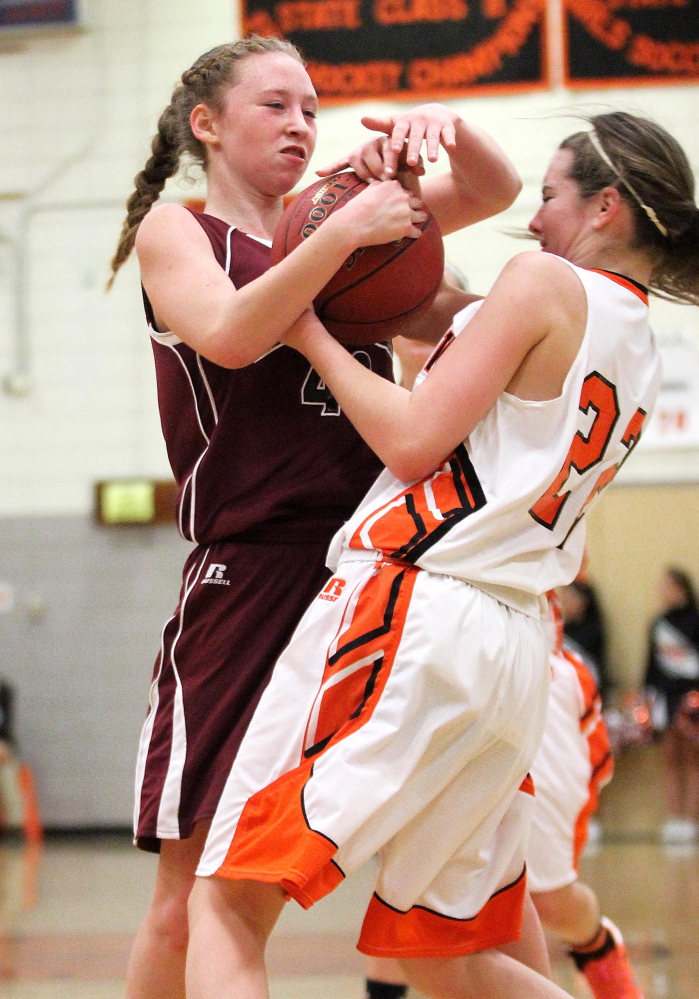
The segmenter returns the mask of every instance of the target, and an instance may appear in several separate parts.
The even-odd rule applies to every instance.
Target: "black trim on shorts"
[[[389,632],[391,628],[394,612],[401,586],[405,577],[405,569],[395,577],[392,583],[382,625],[359,636],[337,650],[335,654],[328,658],[328,665],[333,666],[346,654]]]
[[[367,702],[371,696],[375,688],[377,677],[384,663],[384,656],[382,655],[374,662],[374,666],[365,686],[365,690],[363,698],[361,702],[354,712],[349,716],[350,720],[355,719],[360,715]]]
[[[339,849],[338,844],[334,842],[331,838],[322,832],[313,828],[309,822],[305,807],[304,793],[307,785],[313,775],[313,767],[312,765],[308,779],[301,790],[300,795],[300,801],[302,813],[308,829],[318,835],[325,839],[334,846],[336,850]]]
[[[605,766],[612,757],[613,754],[609,751],[603,758],[600,762],[592,771],[591,776],[591,780],[595,778],[598,774]]]
[[[401,910],[391,905],[379,896],[377,892],[374,892],[374,897],[383,905],[394,912],[402,915],[406,915],[414,909],[419,909],[435,915],[441,918],[457,922],[468,922],[477,919],[481,910],[472,917],[455,917],[444,914],[423,905],[416,905],[412,906],[407,910]],[[521,882],[526,873],[526,863],[521,873],[514,881],[498,890],[489,897],[488,902],[498,895],[511,889]]]

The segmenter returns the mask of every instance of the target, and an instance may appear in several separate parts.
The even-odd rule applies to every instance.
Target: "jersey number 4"
[[[554,529],[573,490],[565,488],[572,470],[582,475],[603,460],[611,440],[620,415],[616,387],[596,371],[584,379],[578,408],[585,413],[594,412],[592,423],[586,437],[580,430],[576,433],[563,466],[547,491],[532,507],[529,512],[538,523],[550,530]],[[622,460],[606,469],[599,475],[559,548],[563,546],[593,500],[614,477],[639,440],[646,412],[639,408],[629,422],[620,441],[627,450]]]
[[[340,407],[329,388],[325,384],[323,380],[314,369],[310,367],[302,388],[302,404],[307,405],[323,406],[320,416],[339,416],[341,412]],[[371,359],[367,351],[355,350],[352,354],[359,362],[370,370],[372,369]]]

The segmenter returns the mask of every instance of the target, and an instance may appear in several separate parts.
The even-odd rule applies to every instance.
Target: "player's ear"
[[[608,186],[601,191],[597,196],[597,211],[593,223],[594,228],[600,230],[604,228],[613,220],[617,217],[622,204],[622,198],[618,189],[612,186]]]
[[[198,104],[193,109],[190,116],[190,123],[193,135],[200,141],[206,145],[210,146],[217,145],[219,141],[216,115],[212,109],[206,104]]]

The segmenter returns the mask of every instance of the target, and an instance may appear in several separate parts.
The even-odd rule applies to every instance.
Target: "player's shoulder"
[[[512,304],[528,302],[536,311],[545,312],[550,309],[557,313],[562,309],[579,309],[585,301],[586,292],[577,269],[566,260],[551,253],[539,251],[525,251],[513,257],[504,267],[497,282],[499,295],[507,297]]]
[[[140,224],[137,236],[137,245],[165,235],[188,234],[196,234],[203,231],[192,212],[181,204],[173,203],[163,203],[155,206],[149,211]]]
[[[580,280],[573,266],[566,260],[555,254],[539,250],[521,252],[512,257],[503,270],[503,275],[507,275],[510,280],[520,282],[540,281],[546,283],[542,290],[546,291],[550,281],[555,288],[560,285],[579,284]]]
[[[209,243],[208,237],[192,213],[182,205],[174,203],[163,203],[152,208],[141,222],[136,236],[135,247],[140,259],[145,256],[166,250],[170,252],[177,246],[207,247]]]

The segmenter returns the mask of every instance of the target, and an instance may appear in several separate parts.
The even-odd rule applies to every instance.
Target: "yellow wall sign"
[[[141,523],[151,523],[155,516],[155,487],[153,481],[143,480],[114,480],[101,484],[99,503],[100,520],[106,524]]]

